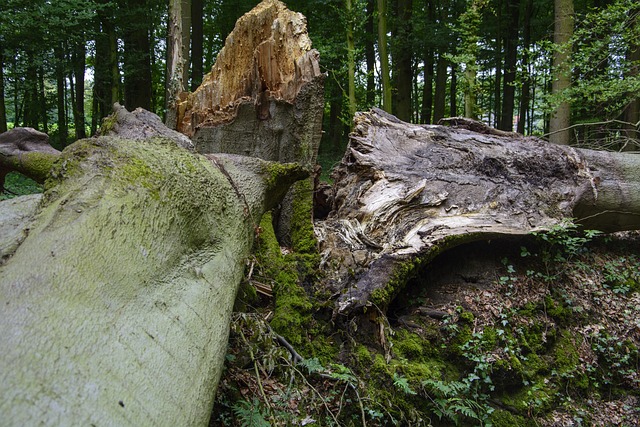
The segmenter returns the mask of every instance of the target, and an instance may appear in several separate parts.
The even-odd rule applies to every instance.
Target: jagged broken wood
[[[0,203],[0,218],[11,218],[16,228],[0,226],[0,247],[4,264],[0,265],[0,359],[0,411],[3,425],[207,425],[225,354],[231,310],[260,217],[283,196],[291,183],[308,175],[298,164],[274,164],[257,159],[231,155],[199,156],[183,148],[165,132],[154,132],[157,116],[144,124],[144,136],[139,135],[141,118],[149,115],[118,110],[112,120],[117,123],[106,136],[79,141],[57,154],[41,147],[41,151],[58,157],[49,175],[43,199],[28,198],[24,204],[10,200]]]
[[[184,101],[176,104],[177,130],[190,137],[199,153],[227,153],[245,155],[278,162],[294,162],[308,168],[314,167],[322,132],[322,117],[324,109],[324,75],[320,70],[318,52],[313,49],[306,29],[306,19],[302,14],[291,11],[279,0],[264,0],[237,21],[235,28],[228,37],[212,68],[196,91],[190,94],[183,94]],[[306,220],[311,222],[312,178],[305,182],[300,182],[291,190],[274,216],[277,223],[276,232],[281,243],[296,247],[290,232],[295,200],[302,201],[298,206],[307,205]]]
[[[477,133],[464,128],[407,124],[378,109],[356,115],[354,130],[344,158],[333,174],[333,209],[327,220],[315,223],[328,275],[323,285],[339,294],[335,315],[349,315],[360,312],[367,306],[375,305],[383,310],[402,289],[407,279],[436,255],[449,248],[467,242],[500,236],[523,235],[533,231],[549,229],[563,220],[573,218],[586,227],[608,232],[640,228],[640,155],[585,150],[550,144],[542,140],[514,135],[497,135],[492,132]]]

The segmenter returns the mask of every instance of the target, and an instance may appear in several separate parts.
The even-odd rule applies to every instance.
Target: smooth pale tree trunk
[[[377,0],[378,24],[378,46],[381,71],[382,89],[382,107],[386,112],[391,112],[392,106],[392,92],[390,76],[390,71],[388,51],[387,32],[387,5],[386,0]]]
[[[236,293],[262,212],[276,205],[294,180],[306,176],[300,166],[268,163],[257,159],[226,155],[199,156],[178,145],[184,137],[163,129],[159,117],[141,110],[131,114],[120,110],[112,119],[111,135],[78,141],[60,153],[38,149],[44,157],[59,157],[51,170],[45,194],[39,202],[31,198],[22,203],[12,200],[0,203],[0,260],[0,347],[0,410],[3,426],[46,425],[151,425],[166,426],[207,424],[226,352],[230,317]],[[3,141],[0,148],[22,150],[24,145]]]
[[[569,42],[573,33],[574,8],[573,4],[573,0],[554,0],[554,42],[556,46],[553,55],[552,78],[552,95],[560,95],[571,87],[571,68],[570,57],[571,47]],[[571,135],[569,130],[570,122],[570,105],[568,101],[562,101],[551,114],[549,125],[549,140],[555,144],[569,145]]]

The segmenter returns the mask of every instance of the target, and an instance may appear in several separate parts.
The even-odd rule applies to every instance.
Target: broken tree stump
[[[279,0],[265,0],[238,20],[234,29],[228,37],[210,73],[206,75],[200,87],[177,106],[177,130],[192,138],[198,153],[230,153],[260,158],[264,160],[297,163],[311,170],[315,164],[321,135],[322,117],[324,106],[324,74],[320,72],[318,52],[312,48],[307,32],[305,16],[288,10]],[[311,222],[312,178],[307,182],[298,183],[286,197],[279,212],[277,232],[282,244],[292,245],[290,231],[294,199],[301,198],[309,206],[305,214]]]

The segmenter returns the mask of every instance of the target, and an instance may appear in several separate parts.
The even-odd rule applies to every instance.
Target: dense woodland
[[[288,0],[287,6],[306,15],[313,46],[320,51],[323,70],[328,76],[326,83],[325,135],[321,151],[339,153],[343,149],[354,112],[378,106],[411,123],[434,123],[446,116],[463,116],[480,119],[494,128],[548,136],[557,142],[589,144],[612,149],[631,148],[637,137],[639,115],[640,5],[634,0]],[[0,132],[15,126],[30,126],[47,132],[59,148],[94,132],[117,100],[130,109],[141,106],[162,116],[166,113],[167,45],[170,2],[157,0],[2,0],[0,20]],[[185,90],[194,90],[213,63],[237,18],[257,4],[258,0],[183,0],[181,4]]]

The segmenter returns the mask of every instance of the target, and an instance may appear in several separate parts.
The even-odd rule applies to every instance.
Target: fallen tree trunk
[[[0,268],[0,373],[2,386],[0,405],[3,425],[206,425],[226,352],[230,316],[236,292],[262,213],[275,205],[292,182],[307,175],[299,165],[284,165],[230,155],[203,156],[190,153],[174,141],[149,130],[155,125],[147,121],[145,135],[137,139],[123,129],[131,122],[137,128],[141,116],[118,111],[115,117],[120,133],[130,137],[106,136],[78,141],[61,152],[50,173],[44,196],[32,218],[38,198],[28,200],[25,207],[11,200],[1,203],[0,216],[13,219],[16,228],[0,227],[4,263]]]
[[[355,129],[342,162],[333,173],[333,209],[327,220],[316,223],[325,265],[339,268],[330,269],[324,285],[339,295],[334,314],[348,316],[373,305],[383,310],[402,289],[408,278],[442,251],[466,242],[547,230],[567,219],[575,218],[584,227],[608,232],[640,228],[640,155],[593,151],[550,144],[538,139],[488,131],[482,134],[459,127],[410,125],[380,110],[356,115]]]

